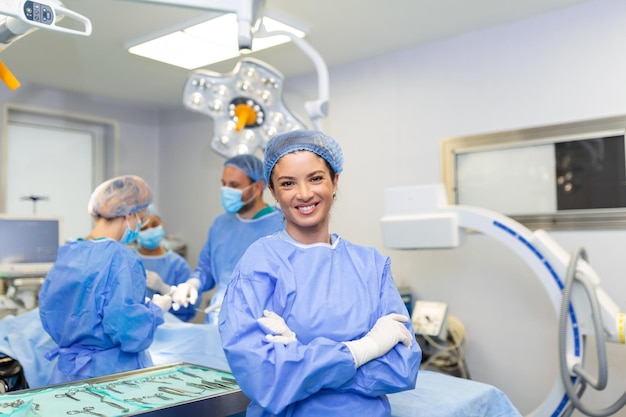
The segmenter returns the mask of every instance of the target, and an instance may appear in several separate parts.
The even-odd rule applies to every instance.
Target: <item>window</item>
[[[626,153],[625,146],[626,116],[601,119],[448,139],[441,141],[442,173],[449,201],[455,204],[477,206],[493,210],[514,218],[530,228],[557,229],[626,228]]]

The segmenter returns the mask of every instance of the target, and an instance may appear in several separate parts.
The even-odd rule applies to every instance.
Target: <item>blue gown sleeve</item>
[[[377,396],[415,388],[418,371],[422,356],[421,348],[415,339],[411,321],[404,324],[413,336],[411,348],[407,349],[404,345],[399,344],[386,354],[363,365],[358,369],[355,377],[337,389],[340,391],[353,392],[368,396]],[[383,281],[381,291],[381,306],[380,317],[393,313],[398,313],[408,317],[409,315],[391,275],[389,261],[384,268]]]
[[[207,240],[203,246],[198,258],[197,265],[190,277],[199,279],[201,283],[200,292],[207,291],[216,286],[216,282],[211,271],[211,230],[209,230]]]
[[[121,350],[127,352],[141,352],[147,349],[152,343],[157,326],[164,322],[163,314],[160,308],[152,303],[144,304],[144,297],[146,292],[145,281],[145,271],[139,259],[123,258],[125,259],[115,261],[111,266],[109,278],[105,287],[101,289],[103,298],[102,317],[102,324],[104,331],[114,342],[119,343]]]
[[[173,281],[170,283],[173,285],[177,285],[183,283],[188,279],[191,274],[191,271],[189,265],[185,259],[181,256],[175,253],[172,260],[173,264],[172,269]]]

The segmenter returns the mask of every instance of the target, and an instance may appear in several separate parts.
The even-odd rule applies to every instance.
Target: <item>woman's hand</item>
[[[408,317],[398,314],[393,313],[379,318],[372,329],[364,336],[360,339],[354,341],[344,342],[352,354],[355,364],[357,368],[370,361],[384,355],[399,343],[410,349],[414,337],[404,324],[409,321]]]
[[[295,332],[292,331],[286,324],[283,318],[275,313],[264,309],[264,316],[256,320],[268,334],[264,338],[270,342],[281,343],[285,345],[297,341]]]

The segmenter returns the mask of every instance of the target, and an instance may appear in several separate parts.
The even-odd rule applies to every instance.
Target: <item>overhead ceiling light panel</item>
[[[244,57],[230,74],[223,74],[202,70],[194,71],[188,79],[183,92],[183,104],[188,109],[208,115],[213,119],[214,130],[211,146],[213,150],[227,158],[240,154],[250,154],[260,147],[264,149],[269,139],[278,134],[297,129],[304,129],[305,125],[292,114],[284,104],[282,95],[284,78],[276,69],[261,61]]]
[[[238,31],[237,27],[236,14],[232,13],[227,13],[195,25],[187,27],[182,31],[191,36],[201,39],[214,45],[226,48],[236,52],[238,49],[237,35]]]
[[[238,56],[238,52],[190,35],[182,31],[178,31],[144,43],[129,48],[129,52],[140,56],[186,69],[191,70],[204,66],[208,62],[217,62],[234,58]]]
[[[177,29],[165,35],[159,36],[145,42],[131,44],[128,49],[130,53],[190,70],[241,56],[237,41],[238,26],[235,13],[228,13],[217,17],[211,13],[211,19],[198,24],[193,24],[183,29]],[[252,52],[289,42],[290,38],[284,35],[275,35],[259,38],[253,38],[252,47]],[[263,24],[266,32],[281,31],[287,31],[301,38],[305,36],[304,32],[268,17],[263,17]]]

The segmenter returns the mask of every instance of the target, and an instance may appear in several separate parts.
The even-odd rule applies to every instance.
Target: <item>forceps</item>
[[[73,396],[77,393],[76,392],[75,390],[70,390],[64,393],[55,394],[56,399],[57,398],[68,397],[76,401],[81,401],[77,398]]]
[[[108,401],[105,396],[95,391],[94,391],[89,387],[85,389],[86,393],[90,394],[99,398],[101,402],[117,408],[125,412],[129,412],[129,409],[121,405],[111,401]]]
[[[85,407],[81,410],[71,410],[67,411],[68,416],[69,415],[84,414],[88,414],[97,416],[102,417],[107,417],[106,415],[98,413],[91,411],[95,408],[90,406],[91,407]]]

